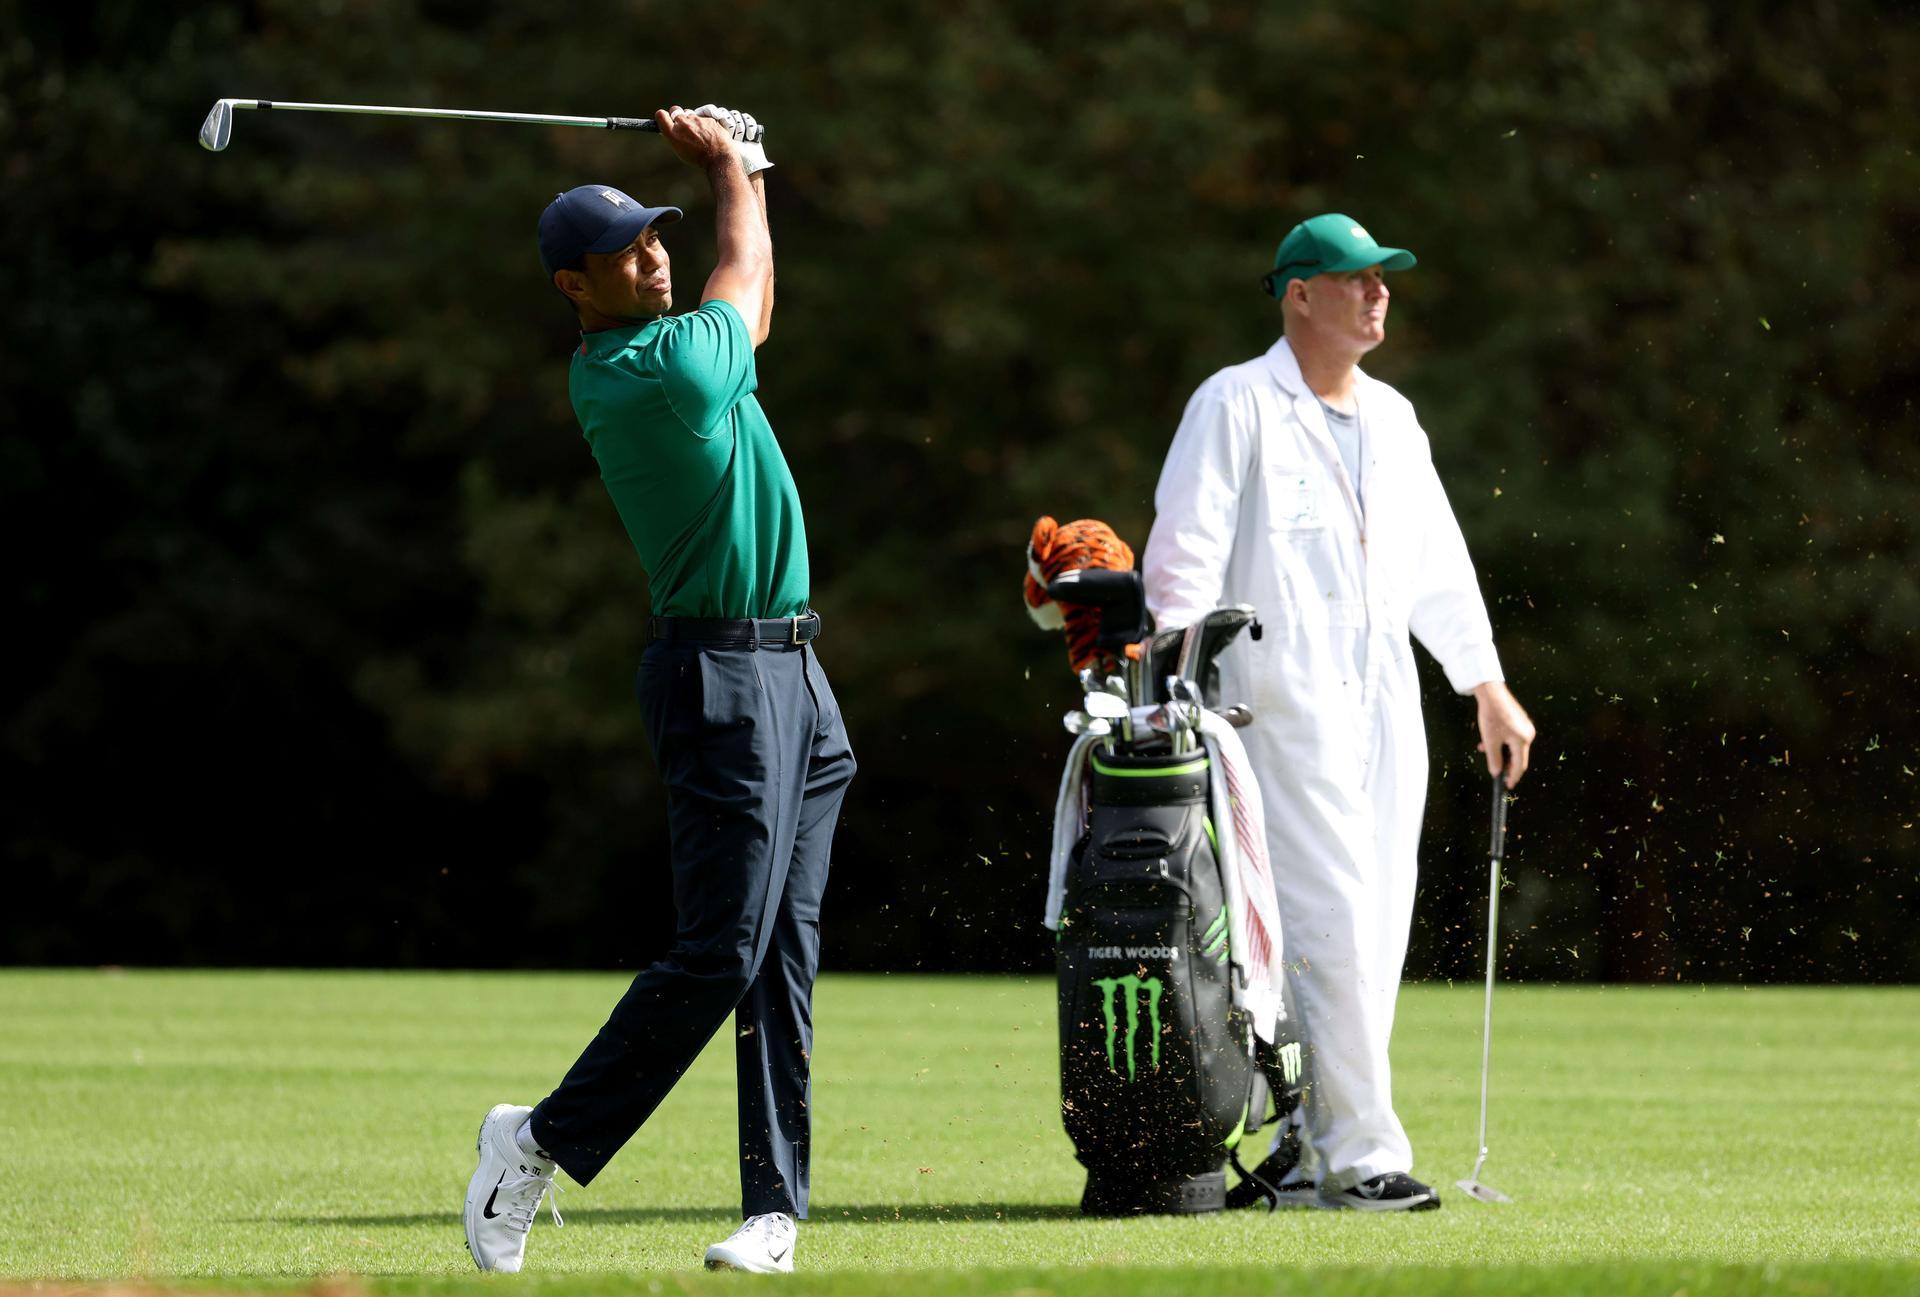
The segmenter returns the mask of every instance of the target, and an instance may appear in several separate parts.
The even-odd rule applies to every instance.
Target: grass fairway
[[[803,1231],[792,1293],[1201,1293],[1635,1294],[1920,1293],[1920,989],[1501,988],[1496,1012],[1492,1155],[1484,1177],[1518,1200],[1505,1208],[1470,1203],[1450,1186],[1473,1162],[1480,987],[1412,986],[1403,993],[1396,1045],[1397,1093],[1425,1178],[1447,1187],[1445,1210],[1401,1218],[1315,1212],[1113,1222],[1077,1218],[1078,1170],[1058,1120],[1052,984],[1044,979],[830,976],[818,988],[813,1219]],[[593,1186],[564,1194],[565,1229],[536,1225],[525,1277],[484,1279],[473,1272],[458,1219],[478,1120],[493,1102],[540,1098],[600,1023],[625,981],[616,975],[0,972],[0,1136],[14,1163],[12,1200],[0,1215],[0,1280],[146,1280],[196,1290],[287,1289],[342,1273],[373,1294],[465,1297],[508,1284],[545,1295],[734,1291],[745,1277],[687,1273],[737,1218],[731,1046],[723,1033],[656,1117]]]

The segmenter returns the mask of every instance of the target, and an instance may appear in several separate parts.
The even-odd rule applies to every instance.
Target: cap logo
[[[1368,239],[1371,237],[1364,228],[1356,225],[1351,228],[1350,235],[1357,239]]]
[[[628,199],[614,191],[608,190],[602,190],[599,196],[603,198],[617,208],[622,209],[628,205]]]

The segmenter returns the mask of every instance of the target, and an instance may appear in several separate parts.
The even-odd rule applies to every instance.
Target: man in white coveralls
[[[1382,1211],[1438,1208],[1439,1195],[1412,1177],[1412,1148],[1392,1105],[1388,1046],[1412,914],[1428,763],[1410,631],[1438,660],[1455,690],[1475,696],[1487,767],[1514,785],[1526,770],[1534,727],[1505,684],[1470,557],[1431,460],[1428,440],[1406,398],[1356,367],[1384,338],[1389,295],[1383,273],[1415,265],[1410,252],[1380,246],[1355,220],[1331,213],[1307,220],[1287,234],[1264,285],[1281,302],[1285,335],[1261,357],[1216,372],[1190,399],[1163,468],[1144,565],[1147,598],[1159,626],[1188,625],[1224,602],[1253,604],[1266,628],[1262,640],[1239,642],[1221,659],[1223,697],[1252,704],[1256,722],[1243,736],[1262,788],[1288,968],[1287,991],[1305,1044],[1310,1087],[1295,1122],[1312,1157],[1285,1125],[1263,1173],[1282,1182],[1284,1203]]]

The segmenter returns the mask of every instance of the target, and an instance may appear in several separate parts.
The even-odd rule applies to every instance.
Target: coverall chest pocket
[[[1326,483],[1323,474],[1306,464],[1277,462],[1266,465],[1265,479],[1269,513],[1274,529],[1285,532],[1302,532],[1323,529],[1327,524]]]

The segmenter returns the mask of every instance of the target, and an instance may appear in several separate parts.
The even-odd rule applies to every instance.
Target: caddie
[[[1411,252],[1382,246],[1354,219],[1329,213],[1299,223],[1282,240],[1264,288],[1280,302],[1284,334],[1263,356],[1216,372],[1190,398],[1160,475],[1143,569],[1149,605],[1159,626],[1187,625],[1221,604],[1252,603],[1266,628],[1262,640],[1238,642],[1222,659],[1223,696],[1250,701],[1257,720],[1242,737],[1264,794],[1267,833],[1288,966],[1288,1000],[1306,1045],[1307,1096],[1258,1173],[1281,1186],[1284,1203],[1381,1211],[1439,1208],[1439,1194],[1413,1177],[1413,1151],[1393,1106],[1388,1046],[1411,922],[1428,761],[1411,634],[1438,660],[1454,690],[1475,698],[1481,750],[1511,788],[1526,771],[1535,728],[1506,685],[1469,554],[1432,462],[1428,439],[1407,399],[1357,366],[1386,336],[1388,273],[1413,267]]]
[[[585,1186],[651,1115],[729,1015],[734,1015],[743,1225],[704,1254],[708,1268],[789,1272],[809,1193],[811,994],[819,960],[819,920],[833,834],[855,765],[838,706],[812,647],[821,619],[809,609],[809,562],[801,505],[783,453],[757,400],[756,348],[766,339],[773,302],[773,262],[761,173],[769,164],[752,117],[710,105],[655,113],[661,134],[679,158],[707,174],[715,205],[718,257],[696,310],[674,316],[670,259],[659,230],[682,217],[679,208],[647,206],[612,186],[583,185],[554,198],[539,219],[539,250],[548,278],[575,308],[581,332],[569,373],[572,405],[606,487],[649,578],[652,617],[637,680],[638,699],[667,794],[676,936],[666,955],[639,973],[557,1088],[535,1107],[499,1104],[483,1120],[464,1212],[471,1255],[482,1270],[520,1271],[528,1233],[558,1167]]]

